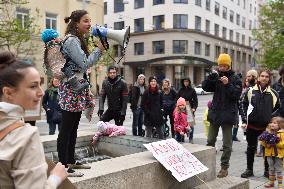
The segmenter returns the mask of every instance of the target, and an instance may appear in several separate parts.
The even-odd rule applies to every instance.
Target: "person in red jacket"
[[[187,117],[186,102],[184,98],[181,97],[177,100],[176,107],[173,113],[174,121],[174,128],[177,142],[184,142],[184,136],[190,129],[190,127],[187,121]]]

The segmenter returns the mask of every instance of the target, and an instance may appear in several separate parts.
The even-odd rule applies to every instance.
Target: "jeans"
[[[69,164],[74,164],[75,162],[75,156],[74,158],[75,151],[75,147],[77,135],[77,131],[82,112],[71,112],[63,110],[62,113],[62,122],[61,127],[57,140],[57,148],[59,160],[66,168],[68,163]]]
[[[118,111],[107,109],[102,116],[102,117],[100,121],[107,122],[108,122],[113,119],[114,119],[115,123],[115,125],[120,126],[122,126],[124,121],[125,120],[121,120],[120,111]]]
[[[144,117],[144,113],[142,109],[140,108],[136,108],[138,109],[133,110],[133,117],[132,128],[132,132],[134,136],[142,136],[142,129]],[[138,134],[137,132],[138,130]]]
[[[159,127],[155,127],[156,131],[158,135],[159,140],[160,139],[163,139],[164,138],[164,134],[162,128],[162,126],[157,126]],[[148,126],[148,128],[146,125],[145,129],[146,127],[146,137],[154,138],[153,137],[153,127]]]
[[[180,142],[184,142],[184,135],[179,134],[181,133],[176,133],[175,137],[176,135],[176,141]]]
[[[56,130],[56,125],[58,125],[58,131],[60,131],[61,123],[56,123],[52,122],[50,123],[49,124],[49,135],[54,135]]]
[[[223,152],[221,158],[221,168],[226,169],[230,168],[229,167],[229,161],[231,156],[232,148],[232,129],[233,125],[221,125],[223,137]],[[216,125],[214,125],[211,123],[210,122],[208,137],[207,142],[207,146],[210,146],[215,147],[215,145],[217,138],[220,126]]]
[[[192,141],[193,140],[194,128],[195,127],[191,127],[190,126],[191,130],[189,134],[189,141]]]
[[[164,111],[166,112],[164,112],[164,116],[166,119],[168,115],[169,116],[171,128],[171,132],[172,138],[175,138],[174,123],[173,111],[171,112]]]

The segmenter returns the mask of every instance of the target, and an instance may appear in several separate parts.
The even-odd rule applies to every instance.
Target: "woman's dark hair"
[[[89,55],[87,44],[84,38],[78,31],[77,27],[77,23],[79,23],[81,18],[85,15],[89,13],[88,12],[84,10],[76,10],[71,13],[71,16],[67,17],[66,16],[64,20],[66,24],[67,23],[68,23],[67,28],[65,34],[65,35],[70,34],[74,35],[78,37],[81,43],[81,47],[83,51],[84,51],[86,55]]]
[[[20,82],[24,79],[25,75],[24,73],[19,70],[25,69],[30,67],[34,67],[34,65],[33,64],[29,64],[25,62],[18,60],[14,54],[8,51],[3,51],[5,52],[0,52],[0,97],[2,97],[3,93],[3,88],[6,87],[17,87]]]
[[[281,77],[283,73],[284,75],[284,65],[282,65],[279,69],[279,74]]]

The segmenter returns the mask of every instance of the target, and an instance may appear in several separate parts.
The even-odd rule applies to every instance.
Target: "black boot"
[[[242,178],[247,178],[253,176],[254,176],[253,171],[254,170],[245,169],[247,170],[243,173],[241,175]]]
[[[75,76],[74,76],[68,80],[68,82],[71,86],[71,90],[77,93],[79,93],[84,90],[89,88],[89,86],[88,82],[84,79],[82,79],[83,81],[81,84],[80,80]]]

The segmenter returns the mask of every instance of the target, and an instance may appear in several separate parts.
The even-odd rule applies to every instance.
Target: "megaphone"
[[[114,30],[100,26],[97,26],[97,25],[93,27],[92,35],[98,37],[101,35],[102,37],[106,37],[118,42],[123,48],[124,50],[127,46],[129,41],[130,35],[130,26],[128,26],[124,29],[120,30]]]

